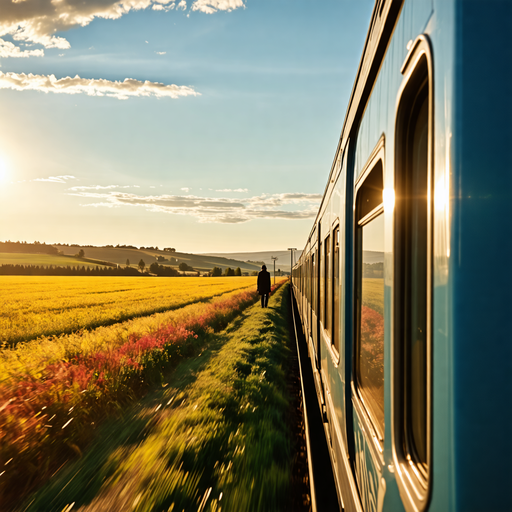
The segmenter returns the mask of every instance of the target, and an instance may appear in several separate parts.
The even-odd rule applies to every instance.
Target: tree
[[[193,271],[194,269],[185,262],[181,262],[179,265],[179,270],[182,271]]]
[[[126,261],[126,266],[129,267],[130,265],[130,261],[128,258]]]
[[[85,253],[83,249],[80,249],[76,256],[80,258],[83,258],[85,255]]]
[[[240,267],[237,267],[234,274],[236,276],[240,276],[242,275]]]
[[[233,276],[235,275],[235,271],[229,267],[227,267],[224,272],[224,275],[227,276]]]
[[[212,270],[212,277],[218,277],[222,276],[222,269],[219,267],[214,267]]]
[[[138,264],[139,270],[140,268],[141,272],[143,272],[146,265],[145,264],[144,260],[142,259],[141,259]]]

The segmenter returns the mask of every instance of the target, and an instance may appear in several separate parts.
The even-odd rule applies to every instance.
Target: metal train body
[[[300,259],[293,269],[293,288],[312,365],[340,501],[346,511],[512,511],[512,275],[510,261],[512,250],[512,1],[503,0],[377,0],[367,39],[322,203]]]

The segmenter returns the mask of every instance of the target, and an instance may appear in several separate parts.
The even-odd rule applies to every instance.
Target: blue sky
[[[215,252],[275,250],[303,246],[327,181],[374,4],[369,0],[162,0],[97,0],[83,3],[71,1],[0,0],[0,117],[0,240],[173,247],[184,252]]]

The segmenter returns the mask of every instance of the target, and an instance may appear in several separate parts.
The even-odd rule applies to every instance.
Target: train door
[[[382,139],[357,181],[355,193],[354,244],[355,251],[354,258],[355,279],[354,284],[354,331],[352,358],[351,396],[353,412],[351,429],[354,453],[354,470],[360,497],[365,512],[375,512],[377,508],[379,486],[382,474],[384,439],[384,216],[383,193],[383,167],[384,147]]]

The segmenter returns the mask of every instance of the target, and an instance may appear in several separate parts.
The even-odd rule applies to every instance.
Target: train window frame
[[[331,334],[332,311],[331,268],[331,234],[330,230],[323,241],[324,249],[323,253],[324,259],[324,272],[323,277],[324,291],[323,318],[324,322],[322,323],[324,332],[324,336],[330,346],[332,333]]]
[[[401,69],[403,80],[398,93],[395,117],[395,198],[394,221],[393,322],[391,353],[392,388],[391,397],[392,450],[399,490],[406,512],[422,512],[428,507],[432,486],[432,244],[433,231],[432,213],[434,117],[433,90],[433,61],[430,41],[426,35],[420,35],[412,45]],[[425,441],[426,463],[422,462],[412,446],[415,436],[409,415],[412,406],[408,405],[412,392],[409,388],[411,370],[416,363],[410,355],[413,349],[410,339],[411,327],[414,323],[411,290],[424,285],[424,297],[414,301],[419,304],[424,299],[424,309],[419,316],[424,315],[425,339],[424,359]],[[426,208],[423,212],[426,224],[426,233],[423,241],[425,254],[420,257],[420,263],[411,259],[416,253],[411,217],[421,215],[421,202],[411,202],[411,190],[416,190],[414,183],[419,180],[413,171],[414,139],[418,125],[420,106],[423,101],[427,101],[427,128],[426,171]],[[418,265],[420,269],[420,277],[425,281],[418,282]],[[412,139],[412,148],[408,147]]]
[[[354,199],[354,258],[355,266],[354,305],[354,324],[355,328],[353,337],[354,343],[352,362],[352,380],[351,385],[355,406],[360,418],[364,423],[374,448],[373,453],[374,458],[378,457],[380,464],[384,463],[383,455],[384,443],[384,428],[379,423],[373,408],[367,395],[366,398],[358,380],[358,358],[360,342],[360,298],[362,287],[362,228],[377,218],[384,214],[384,205],[383,194],[379,198],[379,202],[367,211],[360,206],[362,198],[362,189],[369,178],[372,179],[372,172],[381,170],[382,178],[382,192],[384,188],[385,152],[385,139],[383,135],[373,150],[355,184]],[[383,361],[383,370],[385,367],[385,361]]]
[[[341,242],[341,232],[339,219],[336,219],[332,231],[332,274],[331,278],[332,288],[332,324],[331,345],[331,349],[333,353],[333,359],[337,364],[340,358],[341,330],[341,292],[340,288],[341,278],[341,262],[340,260],[341,256],[340,252]],[[338,304],[336,308],[336,295],[338,299]],[[337,277],[336,274],[336,268],[337,270]]]

